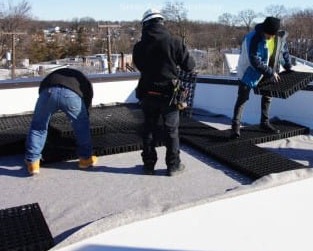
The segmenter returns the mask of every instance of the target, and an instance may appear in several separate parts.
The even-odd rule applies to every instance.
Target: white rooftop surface
[[[227,65],[229,69],[229,72],[232,73],[236,74],[237,72],[237,67],[239,58],[239,54],[229,53],[225,53],[225,57]]]
[[[180,176],[170,177],[165,176],[165,147],[158,147],[157,175],[153,176],[142,175],[140,151],[130,152],[99,157],[97,167],[88,171],[77,170],[77,160],[54,163],[43,166],[39,177],[27,177],[22,155],[0,157],[0,207],[5,208],[38,202],[52,234],[56,241],[56,246],[51,249],[60,251],[139,250],[180,250],[233,251],[312,251],[313,247],[310,229],[313,225],[313,202],[313,174],[312,170],[313,162],[313,133],[260,144],[259,146],[298,162],[304,165],[304,169],[266,176],[251,184],[251,180],[213,159],[183,144],[181,148],[181,158],[188,168]],[[231,122],[229,117],[237,92],[237,86],[209,85],[203,84],[196,88],[197,107],[202,109],[206,106],[211,112],[195,113],[195,118],[220,130],[229,129]],[[312,125],[312,109],[302,109],[299,117],[299,107],[311,107],[311,92],[301,91],[286,100],[275,99],[272,105],[271,114],[304,125]],[[93,105],[100,104],[105,99],[107,103],[114,102],[133,101],[135,81],[123,81],[94,85],[95,94]],[[15,89],[2,90],[0,94],[2,105],[18,99],[18,103],[13,107],[1,106],[0,113],[6,115],[32,110],[38,94],[38,88],[24,88],[16,93]],[[252,116],[256,116],[253,123],[259,119],[260,96],[252,94],[243,119],[248,121]],[[285,114],[293,115],[288,118]]]
[[[280,154],[304,165],[304,169],[269,175],[250,183],[242,179],[241,185],[234,186],[223,193],[219,193],[173,207],[164,208],[155,214],[155,210],[128,211],[96,221],[78,231],[51,250],[65,251],[138,250],[167,250],[236,251],[292,251],[296,250],[307,251],[312,251],[311,234],[309,230],[313,223],[312,211],[313,207],[312,199],[313,193],[313,170],[311,169],[313,161],[312,147],[313,143],[313,136],[309,134],[283,139],[261,144],[259,146]],[[200,157],[207,165],[208,171],[212,173],[205,177],[197,177],[199,184],[191,182],[189,187],[202,186],[203,178],[208,180],[207,188],[220,190],[223,180],[219,173],[210,169],[216,165],[215,161]],[[202,164],[189,162],[193,159],[188,153],[198,158],[196,152],[192,153],[183,146],[182,151],[182,159],[187,163],[188,171],[178,177],[183,184],[185,179],[191,179],[197,168],[202,168]],[[222,129],[227,118],[212,118],[208,117],[206,123]],[[164,148],[160,148],[158,152],[163,152]],[[236,173],[229,176],[236,177]],[[167,196],[173,196],[169,192]],[[224,168],[225,173],[229,172]]]
[[[140,151],[117,154],[99,157],[99,162],[96,167],[88,171],[77,170],[77,160],[54,163],[43,166],[39,177],[27,177],[22,156],[0,157],[0,188],[2,192],[0,203],[4,208],[38,202],[44,215],[50,230],[56,241],[56,246],[51,249],[60,251],[141,250],[160,250],[255,251],[290,251],[295,250],[312,251],[310,229],[313,223],[312,213],[313,173],[311,168],[313,161],[312,147],[313,143],[313,136],[309,134],[278,140],[258,145],[287,157],[304,165],[304,169],[266,176],[252,183],[248,179],[211,158],[182,144],[181,158],[187,167],[185,172],[175,177],[165,177],[164,172],[165,147],[158,147],[157,175],[153,176],[142,175],[141,167]],[[221,116],[205,116],[201,115],[201,121],[218,128],[224,128],[229,119]]]
[[[255,190],[241,195],[236,195],[225,198],[184,209],[157,217],[124,225],[61,249],[58,251],[81,251],[128,250],[182,250],[231,251],[293,251],[297,250],[306,251],[312,251],[312,235],[310,230],[313,223],[312,211],[313,207],[312,199],[313,193],[313,178],[311,173],[309,178],[274,187],[264,188],[260,190],[267,182],[262,185],[255,184]],[[283,180],[285,175],[270,178]]]

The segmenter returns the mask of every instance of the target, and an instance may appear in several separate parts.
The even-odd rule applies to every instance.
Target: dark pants
[[[240,120],[241,122],[242,115],[244,108],[245,103],[249,100],[249,96],[250,94],[251,88],[250,88],[244,84],[240,83],[239,86],[238,91],[238,95],[234,108],[232,123],[235,125],[240,125]],[[261,101],[261,115],[260,122],[263,123],[268,123],[269,121],[269,110],[271,101],[271,97],[267,96],[262,96]]]
[[[165,161],[168,169],[174,168],[178,166],[180,162],[180,158],[179,155],[180,151],[179,136],[179,110],[174,106],[169,106],[169,99],[150,96],[143,99],[142,105],[144,116],[143,143],[142,160],[143,158],[144,165],[150,166],[154,166],[157,160],[156,146],[159,140],[163,140],[157,136],[160,136],[159,119],[162,118],[162,122],[166,149],[166,157]]]

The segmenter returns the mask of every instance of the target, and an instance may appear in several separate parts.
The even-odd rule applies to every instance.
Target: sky
[[[313,8],[312,0],[302,0],[300,7],[298,1],[292,0],[277,1],[271,0],[254,1],[250,0],[184,0],[136,0],[26,0],[32,7],[31,13],[33,17],[39,20],[59,20],[70,21],[76,18],[90,17],[96,20],[109,21],[129,21],[140,20],[144,12],[149,8],[156,8],[161,9],[169,2],[173,3],[178,2],[182,2],[187,10],[187,17],[189,20],[198,21],[217,22],[219,16],[225,13],[238,14],[239,11],[251,9],[257,12],[264,12],[266,7],[273,5],[283,5],[287,10],[292,9],[304,10],[303,9]],[[15,5],[21,1],[15,0]]]

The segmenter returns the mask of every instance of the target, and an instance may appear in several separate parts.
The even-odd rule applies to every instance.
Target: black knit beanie
[[[273,17],[266,17],[266,18],[262,24],[263,25],[263,29],[264,33],[272,35],[275,35],[278,31],[280,28],[280,19]]]

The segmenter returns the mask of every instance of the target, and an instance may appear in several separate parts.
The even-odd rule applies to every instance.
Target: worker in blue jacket
[[[280,30],[280,19],[273,17],[267,17],[264,22],[256,25],[254,30],[246,35],[243,41],[237,69],[238,75],[240,82],[238,92],[238,96],[234,108],[232,123],[232,136],[236,138],[240,137],[240,123],[245,104],[249,97],[250,91],[258,85],[263,78],[270,78],[272,82],[278,82],[280,79],[279,74],[281,64],[286,71],[291,71],[291,63],[286,40],[288,34],[286,31]],[[269,109],[271,101],[271,97],[267,96],[262,96],[261,101],[261,109],[260,128],[264,131],[272,133],[279,133],[280,131],[271,124],[269,120]]]

